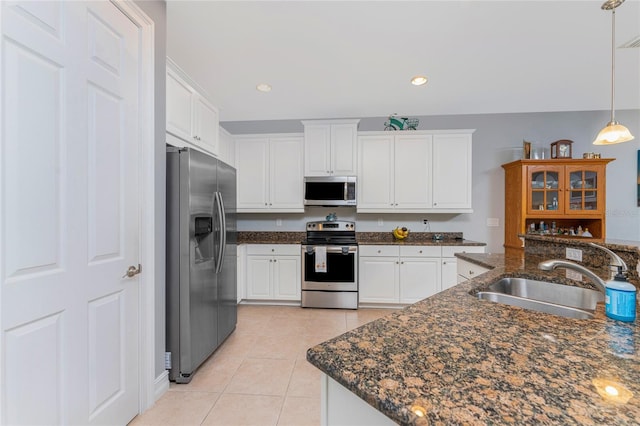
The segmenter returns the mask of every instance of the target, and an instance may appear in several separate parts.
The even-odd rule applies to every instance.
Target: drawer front
[[[391,245],[359,245],[359,256],[390,256],[399,257],[399,247]]]
[[[489,271],[489,269],[466,261],[459,259],[457,261],[457,270],[459,275],[468,279],[474,278],[479,275],[485,272]]]
[[[301,245],[293,244],[248,244],[246,250],[247,255],[295,255],[299,256],[301,253]]]
[[[440,246],[400,246],[400,257],[441,257],[442,251]]]
[[[442,246],[442,257],[454,257],[456,253],[485,253],[485,246]]]

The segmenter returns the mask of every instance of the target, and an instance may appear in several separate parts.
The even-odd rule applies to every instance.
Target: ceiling
[[[357,1],[256,1],[169,1],[167,5],[167,54],[206,91],[219,110],[221,121],[241,121],[316,118],[380,117],[395,113],[412,116],[523,112],[608,110],[610,106],[611,46],[611,12],[600,10],[601,1]],[[640,109],[640,48],[616,48],[616,109]],[[628,0],[616,10],[616,46],[621,45],[640,36],[640,0]],[[412,86],[409,79],[416,74],[426,75],[430,81],[424,86]],[[256,91],[256,84],[265,82],[273,87],[270,93]]]

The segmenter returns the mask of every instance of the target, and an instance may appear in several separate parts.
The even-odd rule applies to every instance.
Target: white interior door
[[[138,158],[139,135],[138,108],[140,60],[138,28],[110,2],[1,2],[2,54],[1,106],[2,149],[0,160],[1,252],[0,256],[2,348],[1,380],[1,423],[8,424],[126,424],[138,411],[139,385],[138,368],[138,277],[122,278],[129,265],[138,266],[139,251]]]

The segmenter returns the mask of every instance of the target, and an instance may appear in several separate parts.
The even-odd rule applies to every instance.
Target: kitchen
[[[550,142],[563,138],[574,139],[574,159],[584,152],[594,151],[590,141],[608,118],[608,65],[600,72],[604,87],[601,106],[592,108],[579,106],[559,111],[555,109],[515,109],[516,113],[507,112],[454,114],[433,113],[423,114],[416,112],[421,121],[421,129],[476,129],[473,135],[473,214],[370,214],[344,213],[338,210],[339,217],[357,222],[358,230],[372,232],[388,232],[397,225],[405,225],[415,232],[425,230],[424,217],[429,219],[431,232],[463,232],[466,238],[486,242],[488,252],[501,252],[503,233],[500,226],[488,226],[488,219],[497,218],[500,225],[503,221],[504,201],[501,193],[504,183],[500,165],[513,159],[513,150],[518,148],[523,137],[548,147]],[[617,158],[608,169],[608,181],[616,184],[607,191],[607,205],[610,217],[607,230],[608,237],[638,240],[638,224],[634,193],[636,144],[598,148],[604,158]],[[239,223],[239,231],[272,231],[301,232],[306,222],[324,219],[333,209],[315,208],[302,213],[282,215],[275,213],[245,214]],[[256,119],[251,123],[227,122],[221,114],[223,126],[230,134],[283,133],[301,133],[304,129],[299,119],[270,119],[262,122]],[[617,118],[638,135],[637,103],[623,104],[622,96],[618,101]],[[360,118],[359,131],[380,131],[391,110],[374,114],[350,114]],[[302,118],[336,118],[337,114],[326,116],[316,114]],[[630,81],[618,77],[619,91]],[[637,3],[628,1],[623,7],[637,7]],[[619,14],[621,31],[624,13]],[[162,370],[160,361],[156,361],[156,368]],[[162,318],[162,311],[157,311],[156,318]],[[156,348],[162,348],[162,342],[156,342]],[[609,35],[604,27],[602,38]],[[157,99],[164,99],[164,95],[157,94]],[[638,93],[631,88],[626,93]],[[164,51],[156,56],[164,57]],[[598,111],[583,111],[590,108]],[[164,350],[155,350],[157,355]],[[603,13],[596,7],[596,13]],[[608,21],[601,25],[607,27]]]

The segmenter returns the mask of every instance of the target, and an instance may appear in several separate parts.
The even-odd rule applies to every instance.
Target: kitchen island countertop
[[[580,320],[561,317],[477,299],[475,293],[502,276],[517,276],[576,285],[575,281],[567,280],[564,269],[551,272],[537,270],[537,263],[544,259],[529,255],[526,259],[495,254],[457,254],[458,257],[493,269],[479,276],[394,313],[313,347],[307,351],[307,360],[340,384],[397,423],[413,425],[440,424],[600,424],[632,425],[640,423],[640,366],[638,354],[640,335],[637,323],[623,323],[606,318],[603,303],[598,304],[594,320]],[[613,384],[624,395],[632,397],[625,403],[603,391],[605,384]],[[415,407],[422,407],[424,418],[414,414]],[[609,272],[600,270],[599,275],[606,276]]]

